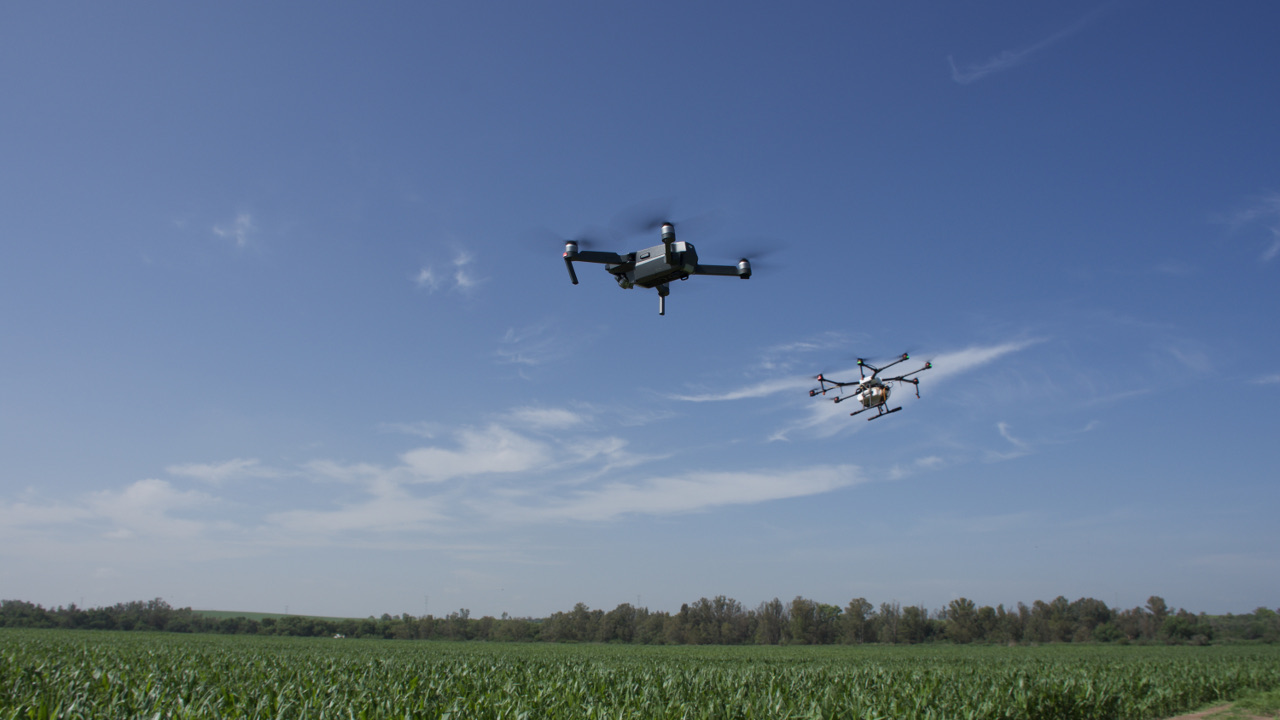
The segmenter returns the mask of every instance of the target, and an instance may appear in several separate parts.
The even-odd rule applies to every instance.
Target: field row
[[[0,630],[0,718],[704,718],[839,718],[1140,719],[1166,717],[1209,702],[1280,686],[1280,647],[1047,647],[665,648],[589,645],[447,644],[308,639]]]

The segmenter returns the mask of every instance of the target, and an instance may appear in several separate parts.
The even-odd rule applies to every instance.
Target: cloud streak
[[[414,285],[430,294],[440,290],[467,292],[473,290],[482,283],[483,279],[476,276],[472,268],[473,258],[470,254],[464,251],[459,251],[451,262],[451,269],[441,271],[432,265],[424,265],[413,278]]]
[[[619,482],[581,491],[567,499],[555,502],[544,508],[510,508],[505,512],[514,520],[534,521],[546,520],[606,521],[629,515],[663,515],[693,512],[729,505],[750,504],[819,494],[864,482],[865,478],[857,467],[849,465],[819,466],[782,471],[733,472],[697,472],[680,475],[654,477],[630,483]]]
[[[1274,192],[1254,199],[1251,203],[1228,218],[1228,224],[1235,230],[1260,223],[1266,226],[1270,238],[1260,257],[1260,262],[1269,263],[1280,255],[1280,192]]]
[[[683,395],[670,395],[670,399],[688,402],[717,402],[764,397],[782,392],[795,391],[805,389],[813,383],[811,379],[793,377],[767,381],[720,393],[710,393]]]
[[[1082,30],[1101,14],[1102,9],[1097,9],[1064,29],[1032,45],[1013,50],[1006,50],[984,61],[958,66],[952,56],[948,56],[952,79],[958,84],[967,85],[993,74],[1005,71],[1023,64],[1032,56],[1043,51]]]
[[[261,466],[260,461],[256,459],[234,459],[223,463],[207,464],[194,463],[168,466],[164,469],[171,475],[190,478],[216,485],[235,480],[270,478],[279,477],[281,473],[273,469]]]
[[[251,215],[247,213],[239,213],[231,223],[224,225],[215,225],[212,229],[213,233],[219,237],[233,240],[237,247],[244,247],[248,245],[250,236],[256,229]]]

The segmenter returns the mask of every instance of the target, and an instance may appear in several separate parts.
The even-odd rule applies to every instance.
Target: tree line
[[[719,596],[682,605],[678,612],[654,611],[624,603],[607,612],[578,602],[572,610],[542,618],[474,617],[464,608],[443,617],[383,614],[380,618],[330,619],[296,615],[257,618],[208,616],[190,608],[174,608],[160,598],[87,609],[72,604],[49,609],[23,600],[0,600],[0,627],[138,630],[173,632],[475,641],[630,643],[641,644],[714,644],[718,645],[983,643],[990,644],[1071,643],[1151,643],[1194,644],[1280,641],[1280,612],[1263,607],[1246,614],[1209,615],[1171,609],[1162,598],[1153,595],[1143,607],[1116,610],[1095,599],[1036,601],[1029,606],[1019,602],[1013,608],[982,606],[962,597],[937,610],[888,602],[876,606],[863,598],[855,598],[842,608],[798,596],[787,604],[776,598],[749,609],[731,598]]]

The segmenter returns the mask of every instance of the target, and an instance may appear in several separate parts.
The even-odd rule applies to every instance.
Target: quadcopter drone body
[[[579,250],[579,240],[566,241],[563,257],[573,285],[579,284],[572,262],[587,262],[603,264],[623,289],[629,289],[636,286],[657,289],[659,296],[659,315],[665,315],[665,298],[670,292],[669,283],[676,280],[685,280],[694,275],[736,276],[742,279],[750,279],[752,272],[750,262],[744,258],[735,265],[700,265],[695,247],[689,243],[676,241],[674,227],[671,222],[662,222],[662,244],[626,254]]]
[[[926,362],[923,368],[898,376],[883,378],[879,376],[882,371],[910,359],[908,354],[904,353],[900,358],[882,367],[877,367],[858,357],[857,362],[861,378],[856,382],[842,382],[826,379],[821,373],[816,377],[821,387],[808,391],[811,397],[821,394],[825,396],[828,390],[844,393],[844,387],[852,387],[853,391],[833,398],[835,403],[854,398],[858,399],[863,407],[849,415],[856,415],[871,409],[877,409],[877,415],[867,418],[871,420],[902,410],[901,406],[890,409],[886,409],[891,389],[891,384],[897,382],[914,384],[919,399],[919,379],[911,376],[932,368],[931,362]],[[866,375],[864,368],[869,368],[872,372],[870,376]]]

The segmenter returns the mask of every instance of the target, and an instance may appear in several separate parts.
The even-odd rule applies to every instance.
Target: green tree
[[[878,612],[876,634],[879,642],[894,643],[899,642],[899,625],[901,617],[901,605],[896,601],[889,603],[882,603]]]
[[[860,644],[874,640],[868,638],[871,617],[874,612],[874,606],[864,598],[853,598],[846,607],[841,620],[842,632],[842,641],[849,644]]]
[[[764,644],[775,645],[782,642],[785,627],[788,621],[786,609],[782,602],[776,597],[770,601],[762,602],[756,611],[757,623],[757,628],[755,640],[757,644]]]
[[[948,606],[946,630],[947,637],[957,643],[969,643],[979,636],[978,615],[975,603],[971,600],[962,597],[952,600]]]
[[[929,614],[927,608],[920,606],[908,606],[902,609],[899,625],[899,636],[902,641],[911,644],[923,643],[928,639],[930,632]]]

